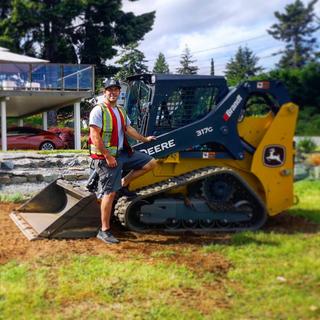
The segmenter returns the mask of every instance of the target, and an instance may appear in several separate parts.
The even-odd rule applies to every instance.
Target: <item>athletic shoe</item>
[[[116,244],[120,242],[119,240],[115,238],[110,230],[108,231],[103,231],[100,229],[97,235],[97,238],[108,244]]]

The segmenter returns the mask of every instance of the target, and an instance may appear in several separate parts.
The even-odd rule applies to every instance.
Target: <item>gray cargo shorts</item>
[[[117,161],[117,165],[114,169],[107,166],[106,160],[94,160],[94,167],[99,176],[101,190],[99,190],[100,195],[103,195],[118,191],[121,187],[122,171],[130,171],[136,169],[140,169],[154,158],[145,153],[137,151],[134,151],[130,157],[128,153],[122,150],[116,159]]]

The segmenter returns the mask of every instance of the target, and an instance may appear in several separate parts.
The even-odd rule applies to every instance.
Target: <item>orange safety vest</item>
[[[102,128],[100,132],[104,145],[110,154],[115,157],[118,155],[118,144],[119,140],[118,133],[118,128],[117,119],[111,107],[105,103],[100,105],[102,112]],[[121,120],[122,129],[124,133],[124,138],[123,145],[124,149],[128,151],[129,154],[131,154],[132,150],[125,135],[127,123],[127,117],[126,112],[121,106],[116,106],[119,112]],[[90,157],[94,159],[104,159],[103,155],[96,147],[92,142],[91,136],[89,139],[89,149]]]

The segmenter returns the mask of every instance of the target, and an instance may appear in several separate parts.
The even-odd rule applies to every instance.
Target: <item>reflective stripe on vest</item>
[[[113,112],[111,107],[107,106],[105,103],[100,105],[102,113],[103,127],[102,125],[101,135],[104,145],[108,151],[112,156],[116,156],[118,151],[118,141],[119,143],[117,119]],[[127,116],[125,111],[122,107],[116,106],[119,112],[122,127],[124,135],[124,142],[123,140],[124,146],[128,145],[126,139],[125,134],[127,122]],[[104,158],[101,152],[96,148],[94,144],[90,141],[91,142],[89,146],[90,155],[94,158]]]

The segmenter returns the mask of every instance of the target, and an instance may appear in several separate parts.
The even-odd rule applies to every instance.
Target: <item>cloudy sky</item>
[[[270,0],[264,1],[252,0],[142,0],[132,2],[123,0],[123,10],[140,14],[155,10],[156,16],[153,30],[146,35],[138,48],[144,52],[151,70],[160,51],[164,54],[172,72],[179,66],[179,59],[186,46],[189,47],[199,69],[199,74],[210,74],[210,59],[214,58],[216,74],[223,74],[227,62],[233,57],[239,46],[247,46],[260,58],[259,64],[269,71],[280,57],[271,55],[283,48],[283,44],[270,36],[266,31],[276,20],[274,16],[275,11],[283,12],[286,5],[295,0]],[[315,7],[317,15],[320,16],[320,0]],[[306,4],[310,1],[302,0]]]

